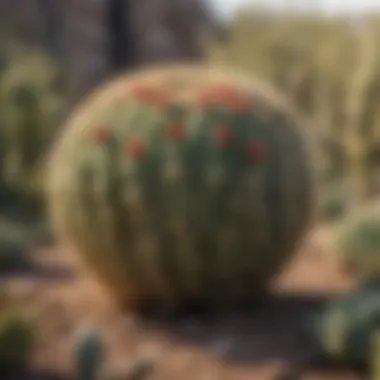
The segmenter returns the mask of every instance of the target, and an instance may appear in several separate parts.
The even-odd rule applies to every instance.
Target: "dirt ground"
[[[297,338],[297,333],[306,317],[320,308],[325,299],[349,289],[351,283],[339,270],[329,244],[329,227],[320,227],[312,232],[300,251],[273,285],[273,297],[252,314],[231,313],[212,318],[188,315],[175,321],[141,320],[117,309],[105,291],[78,264],[74,256],[61,248],[39,250],[35,255],[36,261],[46,268],[46,273],[54,272],[51,276],[39,274],[7,279],[4,283],[24,305],[30,305],[30,310],[37,312],[41,319],[41,329],[32,364],[36,371],[66,376],[72,372],[73,337],[76,331],[83,326],[96,326],[103,333],[106,346],[104,361],[104,370],[123,368],[142,354],[153,354],[157,362],[151,380],[271,380],[287,365],[294,362],[307,350]],[[349,373],[338,373],[322,371],[306,372],[302,379],[319,380],[356,379]]]

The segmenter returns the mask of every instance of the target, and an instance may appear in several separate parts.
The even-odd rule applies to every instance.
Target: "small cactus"
[[[208,68],[193,66],[171,66],[117,79],[85,101],[69,122],[55,148],[48,170],[48,198],[52,219],[59,236],[75,248],[105,283],[109,285],[118,299],[131,307],[145,306],[150,302],[173,306],[194,301],[217,305],[253,300],[266,289],[268,283],[294,251],[307,229],[314,210],[314,169],[311,151],[295,117],[279,96],[243,78]]]
[[[377,204],[361,210],[349,216],[346,222],[343,223],[339,232],[337,242],[337,248],[339,252],[342,266],[350,271],[352,275],[361,281],[365,281],[372,278],[380,276],[380,212],[379,205]]]
[[[0,319],[0,373],[5,373],[22,372],[27,370],[33,346],[35,335],[35,328],[34,324],[30,319],[17,314],[3,313]]]
[[[55,135],[57,128],[59,113],[63,105],[61,89],[57,88],[57,83],[60,73],[54,63],[47,56],[37,53],[28,51],[11,57],[0,78],[0,135],[2,139],[2,180],[9,185],[18,185],[18,189],[27,196],[40,197],[41,185],[38,177],[40,160]]]
[[[152,373],[154,364],[153,359],[149,356],[142,356],[125,368],[109,371],[104,371],[102,364],[103,343],[100,335],[98,331],[94,329],[85,329],[79,331],[76,337],[75,342],[74,358],[75,366],[74,372],[75,380],[146,380]]]
[[[318,348],[317,352],[330,363],[366,369],[373,365],[373,357],[375,353],[374,339],[378,336],[379,326],[380,304],[379,292],[380,290],[380,281],[374,280],[367,283],[366,288],[360,289],[348,295],[333,301],[328,305],[322,315],[317,317],[313,332],[314,342]]]
[[[370,365],[371,379],[376,380],[380,380],[380,320],[377,320],[376,326],[374,328],[371,338],[371,350]]]
[[[105,380],[146,380],[152,375],[154,368],[154,361],[149,357],[141,357],[136,360],[131,364],[124,369],[119,369],[110,373],[105,376]]]
[[[7,220],[0,219],[0,274],[11,272],[23,271],[32,268],[32,260],[29,254],[27,235],[23,229],[23,227],[15,223],[11,223]]]
[[[75,341],[75,350],[74,354],[75,366],[75,380],[99,380],[102,356],[102,342],[100,334],[95,330],[87,329],[83,331],[79,331]]]
[[[324,193],[321,198],[321,215],[325,220],[329,222],[333,222],[344,218],[349,210],[350,204],[350,200],[352,197],[350,193],[350,189],[351,187],[349,182],[345,180],[339,180],[328,184],[327,185],[324,190]]]

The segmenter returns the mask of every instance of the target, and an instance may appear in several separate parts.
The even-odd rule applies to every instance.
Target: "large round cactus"
[[[192,300],[214,303],[252,299],[267,286],[268,282],[290,256],[309,224],[313,211],[314,177],[309,148],[295,118],[281,99],[270,90],[245,78],[214,69],[194,66],[173,66],[145,71],[114,80],[85,101],[68,123],[53,153],[48,170],[48,197],[53,221],[59,236],[77,250],[105,282],[114,289],[115,294],[130,305],[142,305],[149,300],[171,305]]]

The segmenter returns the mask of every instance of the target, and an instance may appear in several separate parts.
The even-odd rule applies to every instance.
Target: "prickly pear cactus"
[[[336,363],[348,365],[359,368],[371,368],[374,355],[378,354],[377,340],[380,329],[380,281],[376,279],[372,279],[367,281],[363,287],[353,293],[334,301],[328,306],[322,316],[319,316],[315,325],[314,334],[315,342],[319,348],[319,353],[332,363]]]
[[[355,213],[348,216],[346,221],[342,224],[337,237],[337,247],[339,254],[339,258],[343,267],[349,270],[354,276],[360,280],[380,276],[380,203],[376,203],[370,205]]]
[[[115,295],[131,306],[141,305],[150,300],[174,305],[191,300],[225,303],[252,299],[262,291],[292,253],[308,227],[313,211],[314,177],[310,150],[295,118],[281,99],[270,90],[249,80],[214,69],[191,66],[172,66],[118,78],[87,99],[68,123],[60,140],[54,150],[48,169],[48,198],[52,219],[59,236],[74,247],[106,283],[113,288]]]

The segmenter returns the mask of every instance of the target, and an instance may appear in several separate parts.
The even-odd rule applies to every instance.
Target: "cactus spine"
[[[190,300],[226,303],[252,299],[261,292],[291,254],[308,226],[313,210],[314,181],[311,154],[296,120],[280,98],[259,86],[247,84],[246,78],[231,76],[215,69],[192,66],[173,66],[119,78],[97,93],[74,115],[54,151],[48,172],[49,203],[53,221],[60,236],[74,246],[104,281],[113,288],[115,295],[130,305],[136,306],[151,301],[176,305]]]

